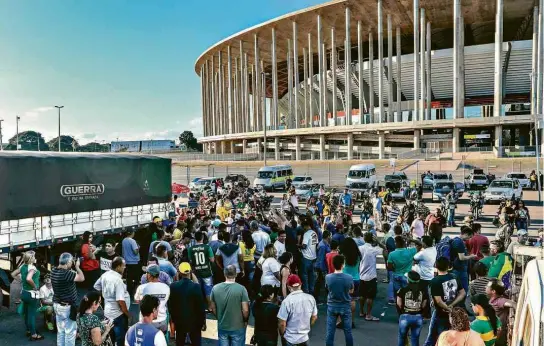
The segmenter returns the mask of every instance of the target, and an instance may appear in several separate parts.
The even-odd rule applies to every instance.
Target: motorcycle
[[[474,220],[478,220],[481,215],[483,206],[483,198],[484,197],[479,194],[472,194],[470,201],[470,212],[472,213],[473,217]]]

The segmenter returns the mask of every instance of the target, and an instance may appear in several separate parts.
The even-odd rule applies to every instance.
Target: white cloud
[[[24,111],[24,116],[30,118],[36,118],[42,113],[50,111],[54,109],[54,107],[50,106],[41,106],[43,107],[38,107],[25,112]]]

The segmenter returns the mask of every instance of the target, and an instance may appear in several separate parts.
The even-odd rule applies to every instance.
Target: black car
[[[227,187],[233,186],[236,182],[240,186],[245,187],[245,188],[250,186],[250,182],[248,178],[243,175],[239,174],[228,174],[224,180],[226,188]]]

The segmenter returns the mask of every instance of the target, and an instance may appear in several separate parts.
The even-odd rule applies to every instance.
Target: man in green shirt
[[[193,246],[188,248],[188,255],[192,268],[194,268],[194,272],[206,297],[209,307],[211,302],[210,297],[213,286],[213,279],[212,264],[215,260],[211,247],[207,244],[203,244],[204,234],[200,231],[195,233],[195,238],[196,244]]]
[[[406,240],[401,236],[395,236],[395,250],[390,253],[387,260],[387,268],[392,271],[392,279],[393,291],[395,297],[400,289],[405,287],[408,285],[406,274],[411,271],[414,257],[417,252],[417,248],[406,248]]]
[[[245,337],[247,324],[249,316],[249,299],[247,291],[243,286],[235,282],[237,271],[235,265],[229,265],[224,270],[226,281],[213,287],[211,294],[211,311],[217,318],[219,344],[245,345]]]

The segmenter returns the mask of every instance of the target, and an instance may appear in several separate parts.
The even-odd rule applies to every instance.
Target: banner
[[[157,157],[135,155],[101,154],[43,153],[31,153],[1,152],[0,157],[0,196],[3,202],[0,207],[0,221],[34,217],[65,214],[167,202],[171,200],[171,160]]]

